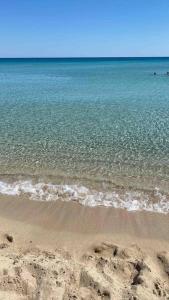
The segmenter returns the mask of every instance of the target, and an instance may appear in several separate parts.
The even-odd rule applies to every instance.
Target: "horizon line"
[[[5,57],[0,57],[0,59],[80,59],[85,58],[83,59],[96,58],[101,58],[105,59],[112,58],[169,58],[169,56],[13,56],[7,57],[3,56]]]

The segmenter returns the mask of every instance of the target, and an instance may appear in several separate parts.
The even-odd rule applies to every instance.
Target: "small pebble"
[[[12,243],[13,241],[13,236],[6,234],[6,239],[10,242]]]

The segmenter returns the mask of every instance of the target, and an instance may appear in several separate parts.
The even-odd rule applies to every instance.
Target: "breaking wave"
[[[115,191],[109,192],[101,192],[81,186],[73,185],[61,185],[41,183],[32,183],[32,181],[18,181],[11,183],[0,181],[0,194],[15,196],[20,196],[24,194],[28,195],[31,200],[46,201],[55,201],[59,200],[66,201],[75,201],[85,206],[104,206],[109,207],[120,208],[125,209],[129,211],[139,211],[143,210],[151,212],[165,213],[165,214],[169,212],[169,201],[168,197],[160,192],[158,188],[155,189],[152,197],[147,193],[139,191],[133,191],[119,192]]]

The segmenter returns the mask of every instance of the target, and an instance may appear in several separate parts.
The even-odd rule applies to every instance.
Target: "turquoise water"
[[[153,193],[158,188],[162,194],[168,195],[169,189],[169,78],[166,74],[169,69],[169,58],[161,58],[129,59],[0,59],[0,172],[2,182],[21,180],[32,180],[61,185],[67,185],[86,186],[100,192],[115,191],[125,192],[129,190]],[[152,74],[157,71],[156,77]]]

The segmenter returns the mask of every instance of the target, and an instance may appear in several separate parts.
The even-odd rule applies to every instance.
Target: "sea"
[[[0,59],[0,195],[19,196],[27,195],[29,199],[40,201],[74,201],[86,206],[104,206],[125,209],[132,211],[142,210],[167,214],[169,210],[169,74],[169,58],[152,57],[154,58],[26,58]]]

